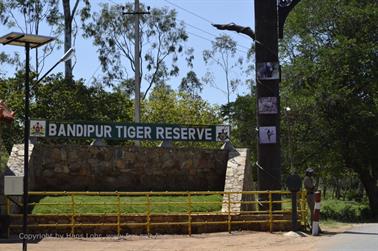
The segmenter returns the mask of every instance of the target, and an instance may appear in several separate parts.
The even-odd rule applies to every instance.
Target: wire
[[[203,20],[211,24],[214,23],[208,19],[205,18],[193,12],[182,7],[167,0],[164,0],[164,1],[173,6],[175,6],[175,7],[180,9],[186,12]]]
[[[255,163],[257,167],[265,173],[270,176],[277,181],[281,182],[281,180],[277,178],[277,177],[273,175],[262,167],[258,162],[257,160]]]
[[[163,0],[166,2],[171,5],[184,11],[201,19],[209,23],[210,24],[211,24],[215,23],[193,12],[182,7],[167,0]],[[180,19],[177,19],[180,21],[184,23],[188,26],[207,34],[215,38],[218,37],[218,36],[201,28],[195,26],[191,24],[190,24],[184,20]],[[207,38],[200,35],[196,34],[192,32],[188,32],[188,33],[200,38],[206,40],[210,42],[214,42],[213,41]],[[247,47],[239,44],[237,42],[236,46],[237,46],[244,49],[248,51],[250,48]],[[107,1],[119,6],[119,3],[117,3],[112,0],[107,0]],[[249,53],[243,50],[237,49],[240,53],[241,52],[246,54]]]
[[[216,38],[218,36],[214,34],[202,29],[190,24],[185,22],[184,20],[179,20],[185,23],[187,25],[202,32],[212,36]],[[236,44],[237,46],[247,50],[251,49],[247,47],[239,44]],[[247,53],[247,52],[240,50],[239,51],[246,53]]]
[[[111,0],[106,0],[109,2],[114,4],[115,5],[122,5],[119,3],[117,3]]]
[[[189,10],[182,7],[167,0],[163,0],[166,2],[171,5],[184,11],[205,21],[211,24],[212,24],[216,23],[212,21]],[[241,34],[238,33],[236,34],[243,38],[249,40],[248,38]]]
[[[205,40],[210,42],[214,42],[210,39],[205,37],[192,32],[187,31],[187,33],[188,33],[192,35]],[[238,51],[243,53],[247,53],[248,52],[239,49],[235,49]]]
[[[89,80],[90,82],[91,80],[98,71],[100,69],[101,65],[102,64],[99,64],[95,71],[94,70],[93,74],[90,76],[91,77],[86,80],[86,84],[88,84]]]

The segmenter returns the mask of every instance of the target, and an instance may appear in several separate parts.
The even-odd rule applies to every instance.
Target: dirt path
[[[206,251],[210,250],[219,251],[240,251],[244,250],[265,251],[299,251],[316,250],[317,243],[327,239],[335,234],[340,233],[350,228],[351,224],[337,227],[322,229],[326,232],[319,237],[310,236],[305,234],[302,236],[293,234],[281,233],[250,232],[220,233],[205,234],[189,236],[162,235],[152,236],[149,238],[145,236],[126,236],[119,239],[115,238],[45,238],[40,242],[28,244],[28,251],[106,251],[125,251],[123,250],[132,251],[194,251]],[[0,251],[17,251],[21,250],[21,243],[0,243]]]

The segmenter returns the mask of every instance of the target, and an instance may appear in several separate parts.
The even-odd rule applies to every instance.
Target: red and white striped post
[[[312,231],[312,235],[315,236],[319,235],[319,230],[320,210],[321,193],[322,192],[319,191],[315,192],[315,203],[313,215]]]

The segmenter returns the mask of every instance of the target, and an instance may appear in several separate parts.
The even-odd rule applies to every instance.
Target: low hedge
[[[325,200],[321,202],[321,207],[320,211],[322,219],[329,219],[346,222],[362,222],[370,218],[370,211],[368,205],[364,203],[352,201],[332,200]]]

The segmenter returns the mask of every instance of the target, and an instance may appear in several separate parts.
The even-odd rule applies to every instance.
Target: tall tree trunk
[[[327,190],[327,184],[326,186],[324,179],[323,181],[322,184],[323,182],[322,187],[322,191],[323,195],[322,195],[324,199],[326,198]]]
[[[72,44],[72,21],[73,15],[71,15],[70,0],[62,0],[63,5],[64,17],[64,51],[66,52],[71,48]],[[73,61],[69,60],[65,62],[65,79],[71,81],[73,80],[72,71],[72,62]]]
[[[365,188],[366,192],[369,202],[369,206],[373,215],[373,217],[378,218],[378,192],[377,179],[370,175],[368,171],[364,170],[362,170],[358,172],[359,177]]]

